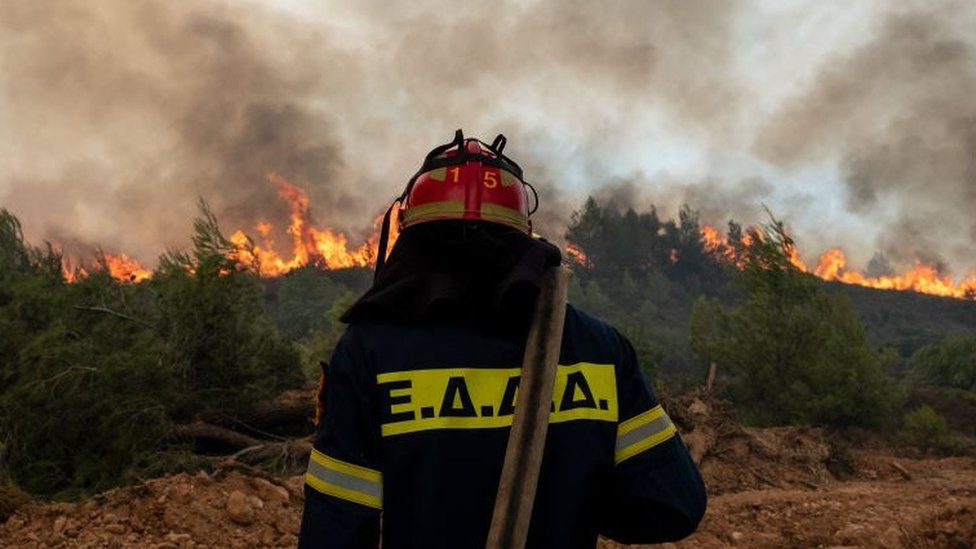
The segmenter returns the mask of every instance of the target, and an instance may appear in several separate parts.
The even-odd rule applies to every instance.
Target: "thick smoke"
[[[701,210],[703,221],[719,225],[731,216],[748,224],[763,220],[762,202],[793,224],[798,236],[825,235],[848,247],[873,237],[841,228],[826,231],[809,211],[848,210],[839,214],[883,229],[862,260],[878,249],[899,269],[907,259],[925,254],[958,270],[970,268],[975,246],[976,54],[965,23],[976,14],[969,2],[922,4],[917,13],[887,13],[889,2],[875,5],[876,28],[838,44],[813,68],[781,62],[762,72],[769,55],[789,55],[804,38],[781,20],[761,23],[771,11],[766,2],[678,1],[456,3],[443,1],[393,3],[377,0],[299,4],[285,11],[273,2],[59,1],[10,0],[0,4],[0,203],[22,218],[31,239],[51,239],[79,252],[96,243],[150,261],[164,248],[185,245],[198,196],[211,202],[226,228],[251,227],[261,218],[284,224],[288,213],[264,175],[272,171],[308,189],[317,223],[363,234],[432,147],[449,139],[458,126],[488,141],[499,131],[509,136],[508,153],[520,163],[543,197],[535,228],[558,240],[573,209],[594,190],[642,209],[653,203],[668,215],[684,202]],[[817,189],[795,192],[786,179],[809,166],[833,163],[843,177],[845,201],[832,201]],[[767,84],[795,92],[792,97],[760,93]]]
[[[577,197],[567,201],[560,191],[568,175],[587,169],[599,173],[633,130],[627,119],[636,104],[660,103],[678,116],[721,132],[724,106],[736,93],[722,75],[729,42],[728,2],[618,2],[606,7],[583,1],[518,5],[436,3],[393,7],[387,2],[353,3],[300,17],[274,12],[266,5],[210,2],[67,1],[52,3],[13,0],[0,6],[0,45],[3,53],[2,140],[7,157],[0,172],[0,202],[23,218],[30,235],[67,244],[92,242],[150,259],[165,247],[184,244],[198,195],[211,202],[226,226],[249,226],[263,217],[283,221],[286,213],[263,174],[274,171],[308,189],[319,222],[362,230],[400,188],[428,148],[447,139],[458,125],[489,140],[498,131],[509,133],[511,154],[525,164],[544,199],[537,225],[558,235]]]
[[[766,123],[755,147],[763,156],[779,164],[788,165],[839,154],[839,165],[846,188],[846,206],[853,214],[870,220],[882,229],[875,245],[890,259],[902,265],[916,257],[939,264],[945,261],[959,273],[976,263],[976,57],[976,50],[953,24],[953,19],[972,10],[955,3],[942,10],[891,14],[885,19],[877,36],[851,54],[829,61],[811,87],[788,102]]]
[[[209,200],[227,224],[255,222],[262,215],[281,220],[285,214],[264,174],[275,171],[313,190],[316,205],[325,215],[361,207],[362,201],[352,189],[335,184],[343,170],[341,148],[331,118],[313,107],[328,73],[341,73],[346,59],[339,55],[322,56],[319,38],[267,13],[255,18],[214,4],[118,1],[112,2],[5,2],[0,9],[0,29],[4,58],[4,147],[7,151],[0,200],[23,219],[30,232],[77,250],[76,240],[94,242],[151,259],[167,247],[184,244],[197,196]]]

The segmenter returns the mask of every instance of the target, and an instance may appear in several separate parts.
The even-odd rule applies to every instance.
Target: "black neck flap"
[[[562,263],[559,248],[544,240],[534,238],[514,228],[487,222],[444,220],[415,225],[404,230],[385,267],[376,278],[372,286],[342,317],[343,322],[379,322],[414,323],[427,320],[502,325],[505,330],[526,328],[545,268]]]

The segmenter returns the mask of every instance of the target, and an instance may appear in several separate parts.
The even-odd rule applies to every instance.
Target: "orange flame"
[[[593,266],[587,255],[581,248],[571,243],[567,243],[565,246],[565,250],[567,253],[579,266],[588,268]]]
[[[62,259],[62,275],[65,281],[69,283],[74,283],[87,276],[88,272],[80,262],[74,258],[64,257]]]
[[[351,249],[346,235],[328,228],[318,228],[313,225],[310,213],[308,195],[304,190],[276,174],[271,173],[266,176],[270,183],[278,187],[278,195],[290,208],[289,223],[286,230],[291,242],[289,257],[279,254],[274,238],[275,225],[268,221],[259,221],[254,228],[261,241],[255,241],[239,228],[228,237],[234,249],[230,257],[246,265],[256,265],[259,275],[271,277],[282,275],[296,268],[311,264],[328,269],[337,269],[355,267],[367,267],[374,264],[378,253],[380,216],[374,223],[374,233],[361,246]],[[151,278],[152,271],[144,267],[136,260],[125,254],[103,254],[106,267],[112,277],[122,281],[136,283]],[[62,271],[65,281],[74,282],[88,275],[88,271],[79,260],[64,258]],[[397,237],[397,220],[394,214],[391,219],[391,229],[387,251],[391,249]]]
[[[103,254],[105,264],[110,275],[117,280],[135,283],[139,283],[152,277],[152,271],[146,268],[137,260],[121,252],[119,255]]]
[[[364,244],[350,250],[347,238],[344,234],[328,228],[317,229],[311,222],[308,195],[304,190],[276,174],[270,172],[267,176],[269,182],[278,187],[278,194],[290,207],[290,223],[286,230],[291,238],[291,257],[283,257],[277,252],[273,237],[274,225],[267,221],[261,221],[254,227],[261,237],[261,243],[253,242],[242,229],[236,231],[229,237],[235,248],[234,256],[244,263],[257,265],[260,274],[264,276],[279,276],[299,267],[310,264],[329,269],[336,269],[356,267],[366,267],[374,264],[378,251],[378,234],[371,235]],[[394,229],[390,236],[389,251],[397,235]],[[397,219],[391,219],[391,225],[395,229]],[[381,216],[374,224],[376,228],[382,220]]]
[[[343,233],[327,228],[316,228],[311,221],[308,195],[304,190],[276,174],[269,173],[268,182],[278,187],[278,196],[290,206],[290,221],[286,231],[291,241],[290,258],[279,255],[274,239],[275,226],[270,221],[259,221],[254,228],[261,240],[256,242],[239,228],[229,237],[234,249],[231,256],[244,264],[255,265],[261,276],[280,276],[296,268],[310,264],[328,269],[367,267],[375,264],[378,252],[379,232],[383,216],[374,219],[374,233],[360,246],[350,249],[348,239]],[[942,296],[976,299],[976,274],[957,284],[950,276],[941,274],[935,266],[919,261],[901,276],[868,277],[859,271],[847,269],[847,260],[841,249],[829,249],[821,255],[812,273],[825,280],[882,289],[907,290]],[[138,283],[151,278],[152,272],[135,259],[123,253],[117,255],[103,253],[105,266],[112,277],[125,282]],[[712,226],[703,225],[701,231],[706,251],[741,268],[742,260],[736,257],[736,246]],[[90,274],[85,266],[77,259],[63,258],[62,274],[67,282],[74,282]],[[565,248],[567,255],[580,266],[591,268],[594,263],[580,247],[570,243]],[[794,246],[788,249],[791,263],[804,272],[811,272]],[[388,251],[392,248],[397,236],[397,219],[392,215]],[[761,229],[751,229],[742,236],[742,245],[748,247],[752,241],[751,230],[762,236]],[[671,262],[679,261],[677,250],[670,250]]]
[[[906,290],[933,295],[969,299],[976,299],[976,274],[957,284],[951,276],[941,274],[935,266],[916,260],[913,267],[901,275],[891,276],[869,277],[859,271],[847,268],[847,258],[841,249],[833,248],[821,254],[812,274],[824,280],[833,281],[879,289]],[[727,237],[720,235],[716,229],[706,225],[701,230],[706,250],[715,253],[741,267],[741,262],[736,260],[733,246],[729,244]],[[803,272],[812,272],[800,258],[796,247],[790,247],[789,252],[791,263]],[[748,246],[752,240],[747,233],[743,238],[743,244]]]
[[[131,257],[124,253],[114,254],[99,252],[101,262],[110,276],[119,281],[130,283],[137,283],[147,280],[152,277],[152,271],[144,266],[136,259]],[[64,257],[62,261],[62,276],[67,283],[74,283],[88,276],[91,271],[79,259]]]

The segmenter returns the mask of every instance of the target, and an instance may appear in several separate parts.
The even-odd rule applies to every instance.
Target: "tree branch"
[[[233,430],[199,421],[193,423],[176,425],[170,430],[170,437],[179,440],[202,440],[216,442],[234,448],[243,449],[255,446],[264,446],[265,442]]]
[[[75,309],[80,310],[84,310],[108,314],[123,319],[138,323],[139,324],[150,329],[155,329],[155,326],[143,320],[108,308],[103,306],[86,306],[76,305]]]

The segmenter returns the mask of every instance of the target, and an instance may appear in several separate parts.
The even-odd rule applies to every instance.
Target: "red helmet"
[[[420,169],[409,181],[404,191],[388,212],[382,229],[377,261],[377,273],[385,260],[390,214],[400,203],[398,219],[401,228],[435,220],[472,220],[503,224],[531,234],[532,227],[530,216],[538,206],[538,197],[533,187],[524,181],[521,168],[502,153],[507,141],[503,135],[498,135],[490,146],[474,138],[465,139],[461,130],[457,130],[453,141],[435,148],[429,153]],[[529,208],[528,189],[535,197],[533,209]]]
[[[402,228],[428,221],[451,219],[464,220],[480,220],[508,225],[527,233],[531,232],[527,190],[520,167],[502,154],[506,141],[505,136],[499,135],[491,146],[472,138],[465,139],[459,129],[453,142],[440,146],[429,153],[422,167],[409,183],[404,193],[399,219]]]

